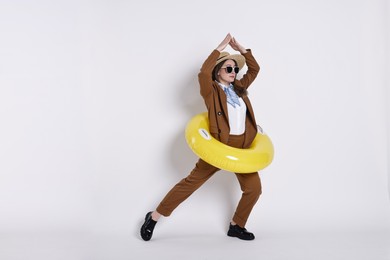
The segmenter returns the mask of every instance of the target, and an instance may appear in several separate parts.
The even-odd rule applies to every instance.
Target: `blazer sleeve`
[[[247,48],[247,52],[244,54],[242,54],[245,58],[248,69],[247,71],[240,80],[237,80],[235,85],[239,85],[239,86],[244,88],[247,89],[255,79],[257,76],[260,70],[260,66],[259,65],[252,54],[251,50]]]
[[[218,50],[213,50],[212,52],[204,62],[202,66],[198,75],[198,79],[200,87],[200,94],[201,94],[203,98],[206,98],[211,92],[212,94],[212,82],[213,84],[212,76],[212,72],[215,66],[220,53]]]

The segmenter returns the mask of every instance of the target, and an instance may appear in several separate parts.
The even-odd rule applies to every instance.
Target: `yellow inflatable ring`
[[[248,149],[240,149],[232,147],[222,143],[210,135],[209,130],[209,123],[207,113],[202,113],[193,117],[187,124],[185,132],[185,136],[187,143],[193,152],[202,159],[217,168],[237,173],[249,173],[256,172],[268,166],[273,161],[274,151],[273,145],[269,137],[264,133],[262,131],[258,132],[254,140]]]

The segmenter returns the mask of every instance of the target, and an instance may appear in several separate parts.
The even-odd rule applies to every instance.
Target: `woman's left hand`
[[[234,50],[238,51],[242,54],[246,53],[247,52],[246,48],[245,48],[237,42],[235,38],[234,37],[230,40],[229,44]]]

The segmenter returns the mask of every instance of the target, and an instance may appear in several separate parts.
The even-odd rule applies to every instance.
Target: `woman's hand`
[[[242,54],[246,53],[247,52],[246,48],[245,48],[237,42],[235,38],[231,38],[231,39],[229,43],[229,44],[234,50],[238,51]]]
[[[232,37],[229,32],[223,41],[222,41],[216,49],[217,50],[220,52],[224,50],[229,43],[230,45],[231,39],[232,41]]]

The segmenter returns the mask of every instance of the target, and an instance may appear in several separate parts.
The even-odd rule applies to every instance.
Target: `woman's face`
[[[228,85],[234,81],[236,77],[236,73],[235,73],[234,69],[236,66],[234,61],[232,60],[226,60],[222,66],[218,74],[219,78],[219,82],[225,85]],[[232,72],[228,73],[226,67],[229,67],[234,68],[229,70]]]

